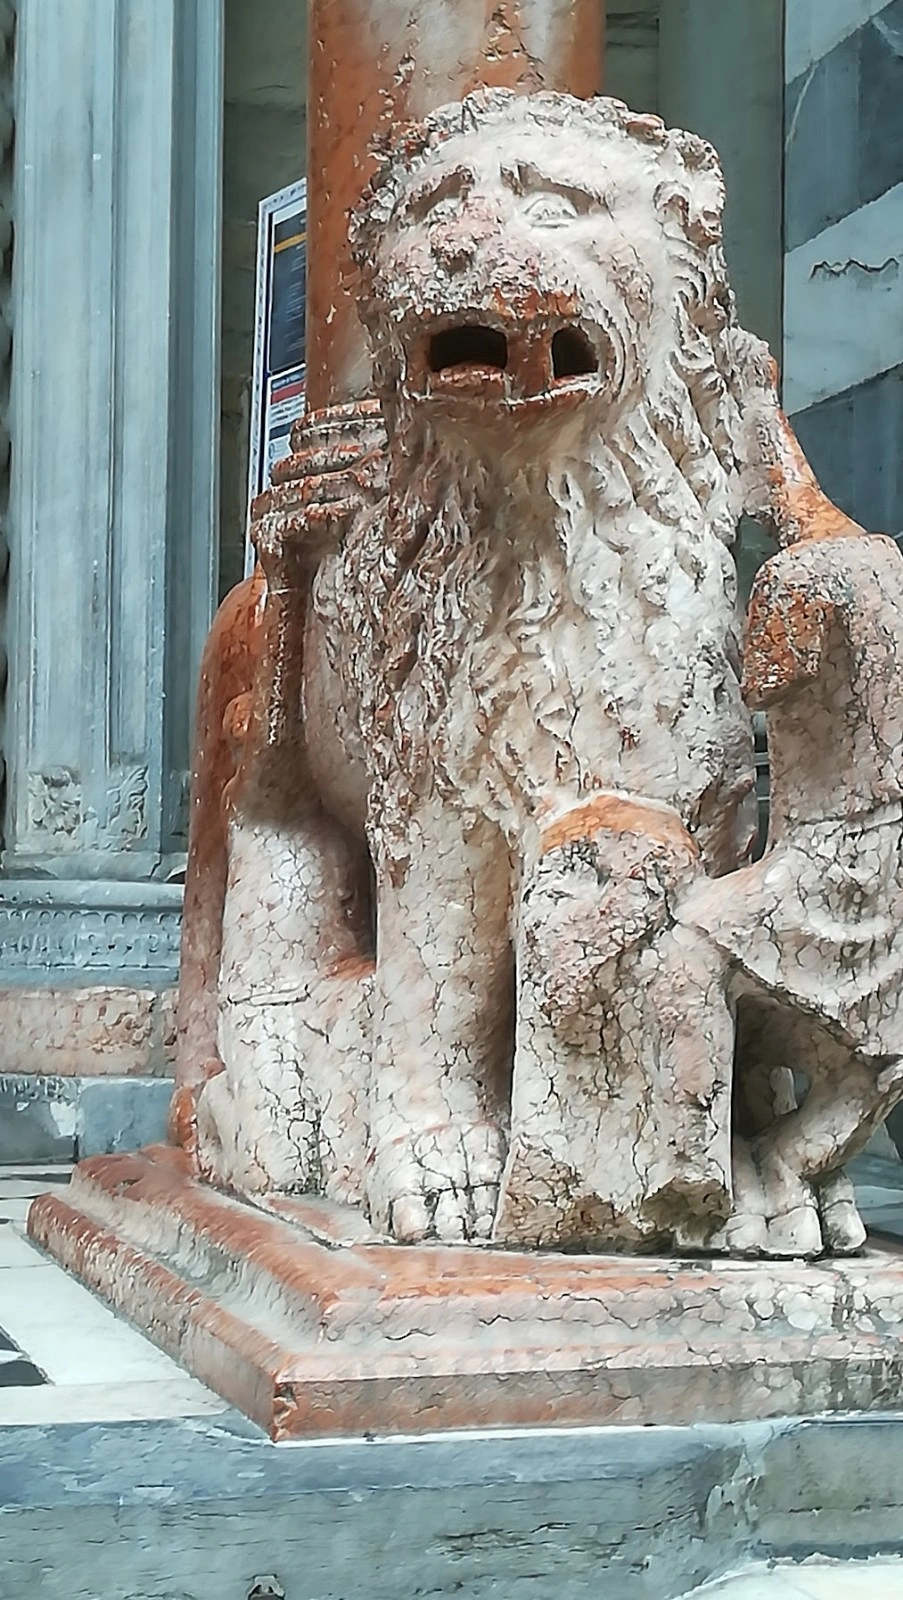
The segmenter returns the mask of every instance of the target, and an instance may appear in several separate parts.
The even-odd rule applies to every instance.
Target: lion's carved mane
[[[737,325],[721,244],[722,180],[714,153],[699,140],[636,117],[612,101],[563,108],[558,97],[517,98],[497,91],[429,119],[377,179],[354,236],[389,436],[391,492],[353,527],[338,558],[322,570],[315,597],[338,668],[359,709],[372,761],[373,831],[401,848],[411,803],[434,785],[518,837],[553,786],[577,799],[599,786],[637,791],[678,806],[719,872],[737,863],[748,841],[752,816],[739,795],[729,840],[718,837],[727,788],[750,788],[751,746],[737,680],[736,575],[731,552],[746,496],[744,393],[771,383],[766,351]],[[574,170],[607,164],[609,175],[599,217],[608,233],[571,252],[563,271],[578,311],[603,322],[612,353],[614,382],[565,423],[528,426],[512,415],[507,432],[437,428],[406,393],[403,329],[417,291],[416,221],[412,226],[410,198],[450,149],[460,156],[511,131],[542,138],[537,163],[561,140]],[[617,230],[622,191],[628,193],[629,225]]]

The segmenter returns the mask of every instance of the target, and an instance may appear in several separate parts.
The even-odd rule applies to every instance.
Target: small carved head
[[[391,427],[393,411],[429,414],[435,423],[481,414],[548,417],[598,400],[609,407],[638,396],[649,381],[651,365],[702,339],[710,348],[732,324],[734,313],[722,252],[723,181],[716,154],[706,143],[607,99],[586,102],[553,93],[523,97],[497,90],[476,93],[408,130],[391,149],[354,218],[352,242],[363,285],[361,312],[371,337],[377,386]]]

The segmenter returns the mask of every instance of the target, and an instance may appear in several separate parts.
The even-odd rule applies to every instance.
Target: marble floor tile
[[[807,1600],[903,1600],[903,1563],[890,1564],[861,1562],[841,1564],[822,1568],[811,1567],[800,1569],[794,1580]]]
[[[761,1568],[715,1582],[693,1592],[686,1600],[903,1600],[903,1562],[862,1561],[846,1563],[830,1563],[808,1562],[802,1565],[784,1565]]]
[[[108,1321],[116,1323],[115,1315],[89,1291],[46,1258],[42,1258],[38,1264],[13,1265],[1,1269],[0,1290],[4,1298],[0,1307],[0,1324],[16,1339],[18,1328],[37,1326],[56,1326],[70,1324],[77,1318],[79,1325],[105,1326]]]
[[[47,1259],[40,1251],[29,1243],[14,1225],[0,1225],[0,1271],[7,1268],[30,1268],[46,1265]]]
[[[69,1180],[70,1168],[57,1168],[49,1169],[37,1168],[30,1170],[23,1168],[12,1169],[4,1167],[0,1171],[0,1189],[3,1199],[31,1199],[48,1191],[52,1191],[65,1186]]]
[[[805,1594],[791,1580],[786,1573],[780,1570],[762,1569],[757,1571],[725,1579],[694,1591],[684,1600],[808,1600]]]
[[[26,1216],[33,1197],[68,1181],[69,1167],[37,1165],[0,1169],[0,1426],[78,1422],[159,1419],[221,1412],[228,1409],[222,1399],[192,1379],[182,1369],[30,1243],[24,1235]]]
[[[122,1321],[91,1294],[52,1263],[44,1262],[38,1266],[0,1268],[0,1316],[6,1332],[47,1374],[53,1384],[149,1381],[182,1376],[182,1370],[171,1359]]]
[[[4,1162],[0,1168],[0,1184],[8,1178],[32,1178],[38,1175],[53,1183],[66,1183],[74,1169],[73,1162],[58,1162],[40,1161],[38,1162]]]
[[[0,1391],[0,1426],[28,1426],[43,1427],[48,1425],[161,1420],[219,1414],[230,1409],[221,1398],[182,1373],[176,1378],[163,1381],[144,1381],[54,1385]]]

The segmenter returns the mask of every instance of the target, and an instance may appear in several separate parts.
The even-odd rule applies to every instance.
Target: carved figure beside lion
[[[901,1093],[899,857],[901,786],[889,688],[897,679],[901,558],[887,541],[870,541],[821,495],[778,406],[775,368],[765,348],[738,326],[722,250],[722,174],[710,146],[612,102],[494,92],[445,108],[398,139],[355,220],[354,244],[379,406],[310,418],[255,518],[266,585],[248,598],[244,680],[216,633],[206,660],[182,982],[182,1077],[173,1124],[210,1180],[245,1193],[315,1190],[362,1207],[376,1227],[405,1242],[431,1238],[601,1249],[719,1249],[780,1254],[858,1249],[864,1236],[842,1166]],[[763,863],[749,865],[755,829],[752,726],[741,688],[742,627],[733,550],[741,516],[760,517],[785,549],[758,580],[748,695],[767,706],[777,731],[776,830]],[[816,952],[813,981],[793,977],[808,947]],[[826,752],[820,757],[799,712],[805,702]]]

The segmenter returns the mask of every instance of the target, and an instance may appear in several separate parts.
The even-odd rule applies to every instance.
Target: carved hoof
[[[816,1195],[808,1182],[778,1159],[766,1140],[759,1139],[751,1145],[742,1140],[735,1142],[733,1156],[735,1200],[733,1214],[711,1242],[712,1250],[736,1256],[784,1259],[815,1258],[823,1253],[824,1245]]]
[[[740,1210],[736,1212],[711,1240],[711,1249],[716,1252],[743,1258],[755,1258],[767,1254],[767,1224],[764,1217],[753,1212]]]
[[[769,1219],[767,1229],[767,1239],[764,1254],[772,1258],[785,1259],[803,1258],[812,1259],[822,1254],[824,1247],[818,1209],[813,1196],[807,1201]]]
[[[867,1232],[856,1203],[854,1185],[844,1172],[840,1171],[829,1176],[818,1186],[817,1196],[825,1248],[835,1255],[841,1256],[858,1254],[866,1244]]]
[[[810,1204],[804,1204],[772,1217],[766,1217],[757,1210],[736,1209],[732,1217],[711,1241],[710,1248],[716,1252],[738,1257],[784,1259],[815,1259],[823,1253],[824,1247],[818,1209],[813,1198]]]
[[[386,1142],[370,1154],[367,1188],[370,1217],[375,1227],[393,1236],[397,1242],[410,1244],[433,1240],[447,1244],[488,1239],[494,1222],[506,1144],[498,1126],[484,1122],[463,1127],[452,1124],[435,1126],[419,1134]]]

